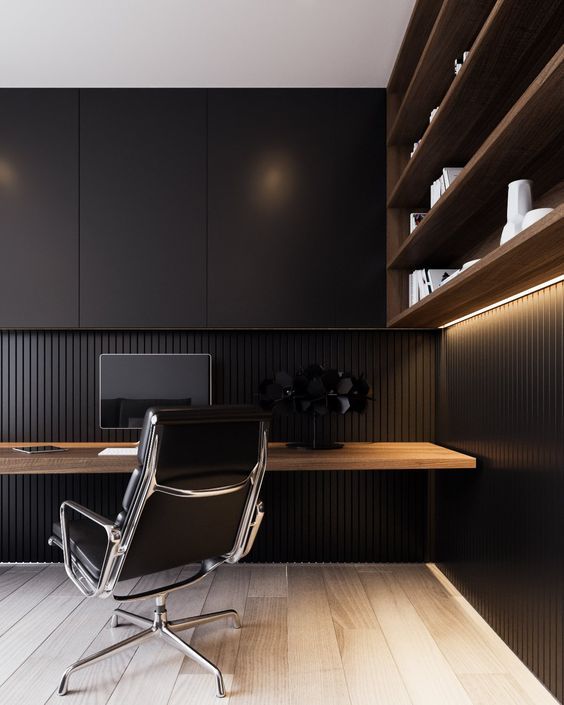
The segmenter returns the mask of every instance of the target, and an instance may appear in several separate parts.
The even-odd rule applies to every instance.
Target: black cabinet
[[[209,91],[208,126],[208,320],[209,326],[308,327],[385,325],[385,140],[385,90],[299,89],[220,89]]]
[[[0,94],[0,246],[2,268],[0,275],[0,327],[72,327],[78,324],[78,91],[56,89],[1,89]]]
[[[86,327],[184,327],[205,325],[206,267],[206,90],[193,89],[89,89],[80,91],[80,325]]]
[[[335,181],[334,186],[334,221],[336,244],[333,260],[335,283],[335,323],[337,327],[386,327],[386,150],[385,145],[386,125],[385,121],[386,99],[384,89],[342,89],[337,91],[333,118],[336,134],[333,148]]]
[[[376,89],[0,89],[0,230],[3,269],[0,279],[0,327],[168,328],[211,327],[373,327],[385,325],[385,90]]]

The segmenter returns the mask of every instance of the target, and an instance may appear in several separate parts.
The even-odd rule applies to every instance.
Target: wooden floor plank
[[[16,565],[5,571],[0,577],[0,602],[8,596],[21,587],[35,576],[45,570],[46,566],[42,565],[36,566],[24,566]]]
[[[409,696],[402,678],[381,629],[339,629],[339,643],[351,701],[352,705],[363,705],[372,701],[377,693],[377,705],[412,705],[412,701]]]
[[[249,597],[287,597],[287,577],[285,565],[270,565],[268,566],[253,566],[251,569],[251,576],[248,594]]]
[[[288,658],[290,702],[298,705],[302,702],[325,704],[336,700],[344,705],[350,705],[350,700],[323,576],[322,571],[302,566],[288,567]]]
[[[225,676],[234,674],[235,664],[239,646],[241,630],[232,628],[230,620],[221,620],[196,628],[190,642],[193,647],[218,666]],[[236,609],[245,625],[245,606],[248,593],[252,568],[241,566],[221,566],[215,573],[213,583],[207,595],[202,611],[204,613],[219,611],[227,609]],[[182,665],[181,674],[202,674],[202,669],[190,659],[185,659]]]
[[[447,703],[451,705],[472,705],[469,696],[440,650],[424,623],[392,574],[363,572],[359,574],[365,588],[411,699],[414,705],[435,705],[439,703]]]
[[[477,673],[484,674],[505,673],[505,668],[482,638],[481,634],[461,608],[458,602],[436,579],[424,564],[398,567],[393,576],[413,605],[455,673],[459,675]]]
[[[242,631],[237,663],[229,700],[230,705],[289,705],[288,680],[287,597],[248,597],[245,612],[245,627]]]
[[[28,661],[37,649],[57,631],[61,624],[84,600],[83,596],[67,597],[55,597],[49,596],[28,613],[0,638],[0,702],[12,703],[6,696],[6,684],[8,679],[27,661],[25,672],[28,673]]]
[[[289,665],[292,673],[303,672],[308,673],[314,670],[329,670],[343,668],[331,611],[322,572],[303,566],[288,567],[288,651]]]
[[[0,688],[0,702],[10,703],[10,705],[43,705],[53,693],[65,668],[74,660],[74,654],[83,652],[98,632],[106,625],[111,614],[113,605],[108,600],[84,599],[78,605],[41,644],[27,659],[22,665]],[[62,604],[74,598],[46,598],[46,600],[58,601]],[[75,685],[71,682],[71,689]]]
[[[195,705],[218,705],[218,701],[223,705],[228,705],[232,688],[233,675],[229,674],[224,674],[224,681],[226,692],[226,697],[220,700],[217,698],[213,680],[209,675],[200,673],[181,673],[177,679],[169,701],[168,705],[189,705],[193,703]]]
[[[512,676],[504,674],[470,674],[461,676],[461,680],[469,695],[473,705],[490,705],[495,702],[498,705],[539,705],[526,694]]]
[[[336,624],[345,629],[379,629],[379,625],[370,602],[354,567],[324,567],[323,573],[333,620]]]
[[[44,598],[52,594],[67,578],[63,566],[53,565],[35,574],[18,589],[10,593],[1,603],[2,618],[0,622],[0,636],[6,632],[32,609],[36,607]]]

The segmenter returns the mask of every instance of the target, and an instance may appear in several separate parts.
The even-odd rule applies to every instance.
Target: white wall
[[[415,0],[0,0],[0,85],[5,86],[385,86]]]

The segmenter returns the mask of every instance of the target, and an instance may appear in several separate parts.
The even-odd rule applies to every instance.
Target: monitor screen
[[[207,354],[101,354],[100,359],[100,427],[104,429],[130,429],[141,428],[146,409],[152,406],[205,406],[211,404],[211,356]]]

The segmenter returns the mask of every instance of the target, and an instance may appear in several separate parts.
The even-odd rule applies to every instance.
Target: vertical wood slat
[[[463,477],[448,472],[437,474],[437,551],[441,569],[506,642],[561,702],[564,698],[564,441],[564,284],[560,283],[446,330],[439,348],[438,441],[479,458],[479,472]]]
[[[260,381],[280,368],[293,371],[312,362],[320,362],[354,374],[364,373],[373,388],[374,401],[365,415],[352,414],[325,420],[321,437],[354,441],[415,441],[434,440],[435,333],[368,331],[1,331],[0,336],[0,439],[4,441],[114,441],[137,440],[136,432],[99,430],[98,421],[98,356],[104,352],[160,353],[171,352],[210,352],[213,357],[214,403],[254,403]],[[424,473],[331,473],[277,473],[266,477],[264,492],[267,509],[265,524],[251,559],[259,561],[396,561],[423,560],[427,482]],[[74,499],[110,516],[116,514],[126,481],[123,476],[69,477],[0,477],[0,561],[31,561],[58,560],[59,556],[45,545],[61,499]],[[311,430],[307,418],[275,418],[272,431],[272,440],[296,440],[306,438]]]

